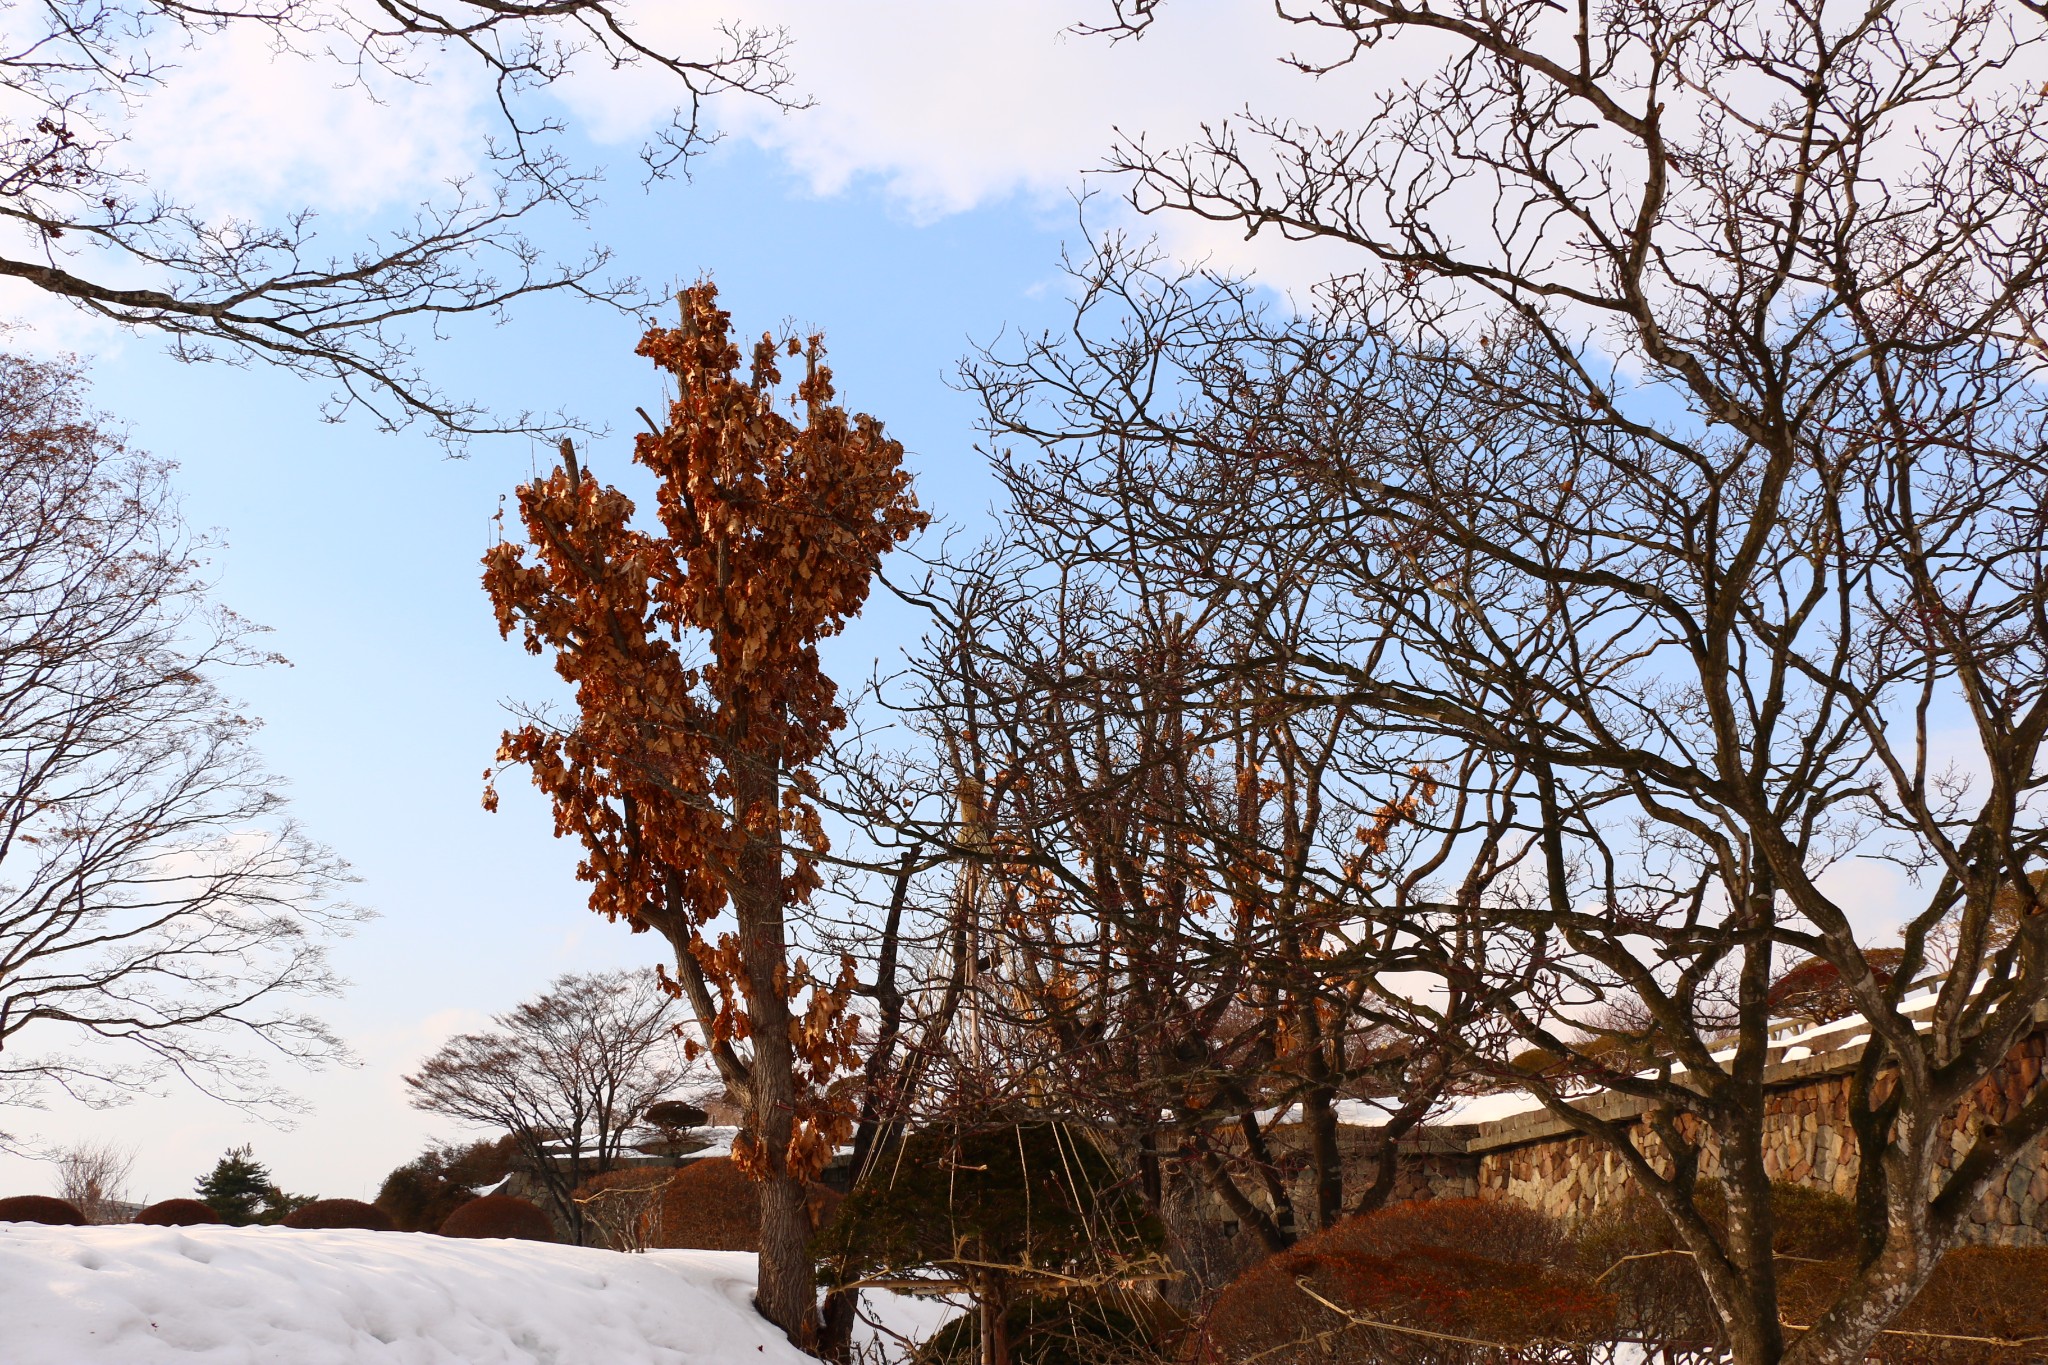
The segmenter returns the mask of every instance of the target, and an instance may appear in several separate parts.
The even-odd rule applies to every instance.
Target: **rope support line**
[[[1689,1249],[1675,1248],[1624,1255],[1593,1279],[1597,1285],[1623,1266],[1632,1262],[1656,1259],[1671,1256],[1696,1257],[1697,1253]],[[1773,1253],[1773,1259],[1812,1264],[1831,1264],[1826,1258],[1805,1257],[1782,1253]]]
[[[2022,1338],[2006,1338],[1920,1331],[1908,1329],[1880,1329],[1880,1335],[1900,1336],[1922,1339],[2018,1348],[2048,1342],[2048,1335],[2039,1335]],[[1811,1330],[1811,1325],[1797,1324],[1781,1318],[1778,1325],[1788,1330],[1803,1332]]]

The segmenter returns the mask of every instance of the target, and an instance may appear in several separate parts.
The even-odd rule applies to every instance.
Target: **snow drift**
[[[731,1365],[807,1365],[811,1361],[751,1309],[755,1257],[744,1252],[660,1251],[636,1255],[527,1242],[447,1239],[423,1234],[215,1227],[57,1227],[0,1223],[0,1359],[11,1365]]]

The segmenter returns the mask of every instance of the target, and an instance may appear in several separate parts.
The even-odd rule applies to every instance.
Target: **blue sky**
[[[181,1195],[227,1146],[248,1141],[291,1190],[366,1198],[389,1169],[450,1129],[406,1108],[398,1077],[446,1037],[535,992],[559,972],[652,962],[652,945],[590,916],[540,803],[509,775],[501,814],[486,816],[478,798],[509,698],[544,696],[553,680],[543,663],[498,640],[477,579],[498,499],[552,454],[522,440],[483,441],[453,462],[423,433],[383,436],[366,422],[320,423],[321,388],[270,371],[174,365],[151,341],[96,329],[20,287],[0,283],[0,315],[22,319],[9,344],[92,356],[97,402],[131,429],[136,444],[177,462],[190,520],[226,540],[216,562],[222,601],[262,624],[291,665],[230,681],[266,725],[261,744],[308,830],[355,865],[357,900],[380,915],[336,953],[354,988],[328,1014],[363,1059],[360,1069],[293,1078],[313,1112],[286,1132],[182,1092],[96,1115],[63,1106],[14,1127],[57,1141],[90,1133],[137,1148],[134,1195]],[[1108,9],[1103,0],[729,0],[653,0],[634,6],[651,37],[686,51],[728,13],[790,27],[797,84],[817,105],[787,118],[742,102],[713,107],[731,137],[685,180],[641,191],[632,150],[668,99],[645,75],[593,73],[562,92],[575,152],[623,168],[588,224],[556,222],[545,241],[566,256],[600,239],[618,251],[618,270],[669,284],[712,275],[743,332],[793,322],[825,332],[844,401],[881,417],[907,446],[925,506],[971,534],[996,492],[975,449],[974,404],[948,384],[962,354],[1006,328],[1058,327],[1061,249],[1077,239],[1075,198],[1120,131],[1170,145],[1249,104],[1341,127],[1370,111],[1373,93],[1428,67],[1428,44],[1413,42],[1317,82],[1274,60],[1305,37],[1243,0],[1179,0],[1143,43],[1112,44],[1065,30]],[[153,183],[206,212],[269,218],[310,203],[341,238],[373,229],[478,161],[487,93],[458,68],[368,104],[323,72],[233,36],[180,55],[181,70],[139,111],[131,150]],[[658,396],[633,320],[589,306],[540,301],[498,328],[465,327],[424,354],[441,385],[504,408],[569,409],[612,425],[617,435],[585,445],[585,461],[607,478],[624,470],[634,407]],[[1146,223],[1172,252],[1256,272],[1270,288],[1296,294],[1340,259],[1173,220]],[[909,644],[915,623],[904,611],[872,610],[828,656],[843,681]],[[49,1168],[0,1153],[0,1194],[51,1188]],[[1111,184],[1090,219],[1122,221]],[[1872,905],[1891,894],[1873,872]]]
[[[544,806],[512,774],[501,814],[485,815],[478,800],[508,697],[545,695],[553,675],[496,634],[477,576],[499,498],[551,453],[523,440],[479,441],[465,460],[447,460],[424,433],[383,436],[362,421],[328,426],[317,419],[318,389],[275,372],[177,365],[144,337],[104,343],[91,367],[97,403],[128,425],[136,445],[176,461],[189,519],[227,542],[215,559],[221,600],[264,626],[292,666],[234,677],[229,684],[266,723],[260,746],[309,830],[355,866],[354,898],[379,914],[335,955],[354,987],[326,1012],[364,1060],[357,1072],[287,1077],[315,1108],[288,1133],[185,1093],[93,1115],[61,1104],[29,1124],[53,1140],[91,1131],[139,1148],[135,1194],[180,1195],[224,1147],[247,1140],[292,1190],[367,1197],[384,1173],[448,1128],[406,1108],[396,1078],[445,1035],[519,1001],[561,971],[652,962],[653,944],[590,916],[572,876],[573,850],[552,840]],[[958,525],[976,524],[994,493],[974,447],[974,404],[948,381],[970,341],[1053,319],[1059,246],[1075,222],[1071,202],[1030,193],[939,216],[915,215],[872,180],[821,195],[773,152],[738,142],[702,163],[690,183],[620,187],[592,227],[619,251],[621,268],[654,280],[714,277],[743,331],[795,322],[825,331],[844,400],[881,417],[908,447],[924,505]],[[631,352],[639,327],[630,319],[587,306],[546,304],[437,346],[426,357],[445,386],[509,406],[566,407],[614,426],[614,437],[585,443],[585,461],[615,479],[625,464],[635,404],[656,405],[653,370]],[[901,611],[872,612],[834,651],[845,677],[898,650],[912,627]],[[0,1156],[0,1187],[44,1189],[49,1169]]]
[[[182,1195],[226,1147],[248,1141],[289,1190],[367,1198],[388,1170],[454,1129],[407,1108],[398,1078],[452,1032],[477,1026],[565,971],[652,962],[652,945],[590,915],[541,803],[512,777],[500,815],[480,810],[481,782],[510,698],[545,696],[553,680],[543,663],[498,640],[477,579],[498,499],[551,454],[524,440],[479,441],[464,461],[448,461],[424,432],[385,436],[363,421],[323,425],[320,387],[260,368],[176,365],[149,339],[105,330],[18,286],[0,285],[0,315],[19,319],[14,345],[89,356],[98,404],[128,426],[137,445],[176,462],[190,520],[225,540],[216,562],[222,601],[268,628],[291,666],[229,680],[266,727],[260,741],[305,827],[354,865],[356,900],[379,915],[335,953],[353,988],[326,1013],[362,1059],[359,1069],[287,1077],[312,1109],[288,1132],[182,1091],[97,1114],[62,1104],[7,1125],[46,1139],[109,1138],[137,1150],[134,1196]],[[995,493],[974,447],[974,404],[948,384],[962,354],[1006,328],[1058,326],[1061,248],[1077,238],[1077,200],[1120,129],[1179,141],[1203,118],[1285,98],[1297,112],[1358,101],[1365,83],[1307,87],[1275,60],[1293,39],[1264,9],[1223,0],[1184,0],[1160,35],[1116,46],[1067,33],[1093,0],[878,0],[854,6],[819,0],[668,1],[632,7],[648,36],[686,53],[728,14],[789,27],[797,86],[815,106],[788,116],[730,99],[711,111],[730,136],[684,180],[641,190],[633,151],[671,96],[646,74],[594,72],[561,90],[572,152],[619,169],[589,223],[554,222],[542,241],[565,257],[601,240],[618,253],[617,269],[659,284],[714,277],[743,332],[793,322],[825,332],[844,401],[879,416],[908,447],[924,505],[972,533]],[[182,53],[164,89],[138,108],[129,151],[152,185],[207,213],[265,219],[311,204],[340,243],[389,221],[479,160],[488,96],[470,71],[443,65],[422,85],[385,84],[371,104],[320,67],[277,56],[255,35],[230,34]],[[633,407],[658,396],[632,320],[591,306],[539,301],[500,327],[464,327],[423,354],[444,388],[509,409],[571,409],[619,433],[586,445],[586,461],[608,477],[624,468]],[[1304,284],[1319,262],[1294,251],[1276,257],[1195,224],[1157,223],[1171,250],[1266,270],[1279,287]],[[876,607],[827,653],[841,680],[858,679],[916,634],[908,612]],[[0,1153],[0,1193],[52,1188],[52,1168]],[[1089,207],[1098,225],[1122,218],[1112,193]]]

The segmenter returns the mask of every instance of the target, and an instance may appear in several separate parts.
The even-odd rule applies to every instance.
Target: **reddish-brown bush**
[[[1520,1206],[1468,1199],[1405,1203],[1343,1222],[1268,1259],[1226,1287],[1190,1342],[1191,1360],[1222,1365],[1255,1357],[1266,1365],[1303,1365],[1461,1362],[1498,1354],[1489,1349],[1395,1330],[1405,1328],[1510,1345],[1522,1360],[1575,1357],[1575,1344],[1603,1338],[1612,1327],[1614,1304],[1591,1280],[1559,1263],[1562,1240],[1552,1222]]]
[[[87,1220],[73,1204],[50,1196],[27,1195],[0,1199],[0,1222],[19,1222],[69,1226],[84,1226]]]
[[[646,1245],[666,1248],[759,1251],[759,1185],[743,1176],[730,1158],[709,1158],[682,1165],[663,1189]],[[810,1186],[809,1203],[814,1228],[829,1222],[843,1196],[815,1182]]]
[[[188,1198],[174,1198],[147,1205],[133,1218],[136,1224],[159,1226],[188,1226],[217,1224],[222,1221],[217,1211],[200,1200]]]
[[[1857,1002],[1841,979],[1838,967],[1817,958],[1806,958],[1790,968],[1771,986],[1767,1003],[1773,1017],[1802,1017],[1819,1024],[1843,1019],[1856,1012]],[[1862,957],[1880,984],[1887,983],[1904,959],[1903,949],[1879,948],[1866,950]]]
[[[394,1231],[394,1224],[389,1215],[374,1205],[354,1199],[336,1198],[314,1200],[292,1211],[281,1220],[282,1226],[295,1229],[328,1230],[348,1229],[382,1231]]]
[[[1624,1336],[1673,1351],[1707,1351],[1719,1341],[1719,1330],[1711,1304],[1691,1259],[1661,1209],[1646,1195],[1633,1189],[1576,1228],[1572,1252],[1577,1267],[1617,1297],[1617,1325]],[[1857,1239],[1853,1201],[1823,1188],[1781,1182],[1771,1185],[1775,1251],[1788,1266],[1847,1258],[1855,1253]],[[1705,1183],[1695,1192],[1695,1206],[1718,1235],[1726,1237],[1727,1193],[1718,1183]]]
[[[1882,1365],[2015,1365],[2039,1361],[2048,1338],[2048,1248],[1963,1247],[1947,1254],[1922,1292],[1872,1348],[1869,1359]],[[1854,1265],[1847,1260],[1831,1264],[1794,1263],[1782,1270],[1781,1294],[1786,1320],[1796,1326],[1810,1324],[1833,1301]],[[1963,1341],[1943,1337],[1986,1338],[2025,1345],[1999,1345],[1987,1340]]]
[[[469,1238],[498,1238],[553,1242],[556,1238],[552,1222],[540,1208],[526,1200],[508,1195],[486,1195],[466,1202],[449,1215],[439,1230],[442,1236]]]
[[[435,1232],[454,1209],[505,1179],[517,1159],[517,1139],[509,1135],[492,1141],[481,1141],[459,1146],[436,1143],[386,1176],[373,1202],[389,1216],[397,1230]]]

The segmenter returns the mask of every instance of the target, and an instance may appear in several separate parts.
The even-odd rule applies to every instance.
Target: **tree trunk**
[[[862,1106],[852,1145],[850,1166],[856,1186],[863,1177],[883,1122],[882,1092],[895,1052],[904,1001],[896,980],[902,911],[920,847],[913,847],[902,854],[878,952],[875,982],[871,993],[879,1012],[877,1039],[865,1063]],[[844,1362],[851,1354],[851,1335],[858,1316],[859,1289],[838,1289],[827,1294],[821,1316],[817,1352],[827,1360]]]
[[[1007,1292],[1000,1276],[992,1276],[984,1285],[980,1300],[980,1365],[1011,1365],[1011,1353],[1007,1330]]]
[[[1343,1173],[1334,1106],[1335,1090],[1326,1084],[1317,1084],[1305,1095],[1302,1102],[1304,1128],[1308,1136],[1315,1184],[1316,1227],[1320,1230],[1332,1227],[1343,1215]]]
[[[1295,1241],[1291,1224],[1284,1226],[1257,1206],[1238,1186],[1205,1137],[1198,1133],[1194,1139],[1203,1173],[1210,1187],[1233,1213],[1239,1222],[1254,1233],[1269,1254],[1287,1250]]]
[[[736,807],[745,836],[733,900],[741,940],[752,1052],[749,1129],[760,1150],[766,1176],[759,1183],[761,1224],[756,1307],[800,1348],[807,1349],[816,1339],[817,1280],[807,1245],[812,1231],[804,1182],[788,1168],[789,1148],[794,1126],[795,1092],[791,1021],[785,974],[786,947],[778,802],[779,784],[773,762],[752,758],[732,763]]]
[[[764,1316],[776,1323],[799,1349],[808,1349],[815,1339],[817,1299],[815,1270],[807,1249],[812,1230],[803,1183],[791,1177],[786,1169],[760,1184],[761,1229],[757,1281],[757,1305]]]

